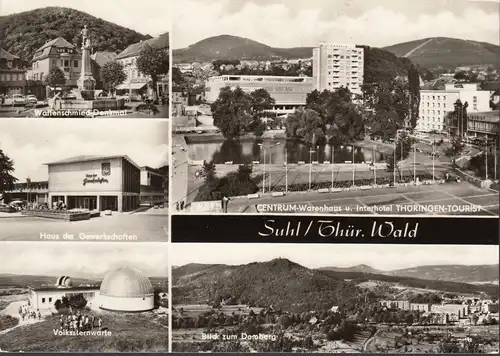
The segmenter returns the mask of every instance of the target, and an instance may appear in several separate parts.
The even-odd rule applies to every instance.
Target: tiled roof
[[[63,48],[69,48],[74,49],[75,47],[74,45],[70,43],[62,37],[58,37],[58,38],[48,42],[42,46],[36,51],[34,56],[33,57],[33,61],[40,60],[38,59],[46,58],[50,54],[52,47]]]
[[[117,57],[117,53],[111,52],[100,51],[91,55],[91,57],[98,65],[102,67],[104,64],[112,61]]]
[[[19,57],[8,52],[2,48],[0,48],[0,58],[4,59],[9,60],[19,59]]]

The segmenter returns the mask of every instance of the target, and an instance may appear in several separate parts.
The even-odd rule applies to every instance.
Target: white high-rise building
[[[417,122],[416,130],[423,132],[437,131],[440,132],[449,132],[445,120],[448,113],[455,111],[454,104],[458,99],[463,103],[468,102],[467,112],[468,114],[491,111],[490,105],[490,92],[486,90],[479,90],[477,83],[465,84],[456,83],[458,84],[446,84],[444,90],[430,90],[420,89],[420,96],[419,116]]]
[[[352,92],[360,95],[364,76],[364,49],[353,44],[343,44],[321,43],[319,46],[313,49],[313,88],[320,91],[327,90],[333,91],[341,87],[346,87]]]

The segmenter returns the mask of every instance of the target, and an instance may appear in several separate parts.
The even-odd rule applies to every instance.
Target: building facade
[[[326,90],[333,91],[342,87],[347,88],[353,93],[358,94],[362,94],[362,87],[364,79],[364,49],[353,44],[344,44],[322,43],[319,46],[313,49],[313,62],[312,66],[313,74],[313,89],[321,91]]]
[[[62,300],[63,297],[70,297],[73,295],[82,294],[87,301],[87,306],[92,309],[97,307],[96,300],[99,293],[99,287],[95,286],[88,286],[74,287],[70,286],[66,287],[62,286],[45,286],[47,287],[31,288],[29,290],[29,299],[31,308],[36,311],[47,312],[55,310],[55,304],[57,300]]]
[[[80,76],[82,62],[81,54],[74,45],[70,43],[60,36],[52,41],[48,42],[37,50],[34,55],[31,64],[31,68],[27,73],[27,79],[36,82],[43,82],[44,78],[49,74],[52,69],[57,67],[61,69],[65,77],[65,81],[61,86],[72,87],[77,87],[77,81]]]
[[[18,94],[25,95],[26,81],[26,70],[22,68],[22,62],[20,58],[8,52],[2,48],[0,48],[0,94],[10,96]]]
[[[116,60],[123,65],[126,76],[127,76],[124,82],[117,87],[117,90],[127,92],[133,95],[141,95],[147,93],[147,87],[151,80],[149,76],[139,71],[137,64],[137,59],[141,51],[146,44],[158,50],[169,53],[169,33],[166,33],[158,37],[132,44],[116,56]],[[156,91],[159,96],[169,96],[169,78],[168,74],[158,79]]]
[[[140,173],[141,175],[140,200],[140,205],[146,205],[151,206],[166,203],[167,201],[167,195],[165,190],[163,187],[164,175],[157,169],[152,168],[147,166],[143,166]]]
[[[129,211],[137,209],[140,204],[140,167],[127,156],[111,156],[107,157],[87,156],[80,156],[56,162],[47,163],[49,178],[48,184],[49,188],[49,202],[51,206],[60,201],[64,202],[68,209],[84,209],[102,211],[106,210],[119,211]]]
[[[492,138],[497,137],[499,133],[500,123],[500,110],[491,111],[474,113],[468,113],[467,118],[467,132],[468,136],[483,137],[487,137]]]
[[[435,131],[449,133],[449,127],[446,122],[447,115],[455,110],[454,105],[459,99],[462,103],[468,102],[467,113],[472,114],[486,111],[490,111],[490,92],[486,90],[479,90],[477,84],[446,84],[444,90],[420,90],[420,97],[419,116],[415,130],[422,132],[426,132]]]
[[[32,182],[27,179],[27,182],[21,183],[15,183],[12,189],[6,192],[11,195],[12,200],[19,200],[23,201],[34,202],[38,204],[48,203],[49,192],[48,183],[47,181]]]
[[[275,101],[275,104],[270,111],[278,114],[284,114],[293,113],[297,108],[305,106],[307,94],[312,91],[312,78],[308,77],[265,76],[243,75],[224,75],[209,78],[206,84],[206,92],[205,96],[207,103],[212,103],[217,100],[221,89],[228,86],[232,89],[239,87],[244,91],[249,93],[259,89],[265,89]]]

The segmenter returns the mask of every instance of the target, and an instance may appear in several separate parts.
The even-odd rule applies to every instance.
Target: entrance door
[[[90,199],[88,198],[84,198],[83,210],[84,209],[90,209]]]

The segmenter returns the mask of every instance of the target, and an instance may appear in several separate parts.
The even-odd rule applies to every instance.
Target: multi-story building
[[[221,76],[211,77],[207,80],[205,99],[208,103],[212,103],[217,100],[221,89],[228,86],[232,89],[239,87],[244,91],[249,93],[259,89],[265,89],[275,101],[275,104],[270,111],[278,114],[286,114],[293,113],[297,108],[305,106],[307,94],[312,91],[312,78],[308,77],[265,76],[243,75],[225,75]]]
[[[166,191],[163,187],[164,175],[160,170],[152,168],[148,166],[142,166],[141,169],[141,178],[140,201],[141,205],[147,205],[152,206],[154,205],[166,203],[167,197]]]
[[[141,51],[145,45],[148,45],[155,49],[169,53],[169,32],[162,35],[151,39],[133,44],[117,55],[116,60],[122,64],[124,68],[127,77],[123,83],[117,87],[117,90],[129,92],[130,94],[137,95],[146,93],[147,87],[151,80],[149,76],[139,71],[137,64],[137,59]],[[169,85],[168,74],[167,74],[158,79],[156,91],[159,96],[168,96],[169,92]]]
[[[480,112],[467,114],[467,135],[469,136],[494,138],[499,134],[500,116],[500,110],[493,110],[495,111]]]
[[[31,181],[27,178],[26,182],[20,183],[14,183],[13,188],[6,193],[11,195],[12,200],[18,200],[32,202],[39,204],[48,202],[48,196],[49,190],[47,181]]]
[[[420,90],[420,97],[419,116],[415,130],[423,132],[437,131],[449,133],[450,126],[446,124],[446,118],[449,112],[455,111],[454,104],[459,100],[463,103],[468,102],[467,113],[472,114],[486,111],[490,111],[490,92],[486,90],[479,90],[477,84],[446,84],[444,90]]]
[[[26,70],[22,68],[22,62],[20,58],[8,52],[2,48],[0,48],[0,94],[7,95],[24,94],[26,85]]]
[[[113,52],[101,51],[97,51],[90,56],[91,58],[92,75],[96,81],[96,89],[102,89],[101,69],[106,63],[111,62],[116,58],[117,54]]]
[[[333,91],[341,87],[347,88],[353,93],[360,95],[364,78],[364,48],[351,44],[344,44],[322,43],[319,46],[313,49],[313,63],[312,68],[314,81],[313,88],[320,91],[327,90]]]
[[[62,37],[59,37],[46,43],[36,51],[31,62],[32,67],[27,74],[27,79],[33,81],[43,81],[45,77],[49,74],[52,69],[57,67],[61,69],[65,77],[65,83],[62,85],[69,87],[77,87],[77,81],[80,76],[81,70],[81,54],[74,45],[70,43]]]

